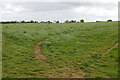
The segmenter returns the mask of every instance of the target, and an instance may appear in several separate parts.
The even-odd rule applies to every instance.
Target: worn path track
[[[41,42],[38,42],[34,49],[35,55],[34,54],[35,59],[43,59],[44,60],[48,58],[42,54],[41,53],[41,47],[40,46],[43,42],[44,41],[39,41]]]
[[[103,56],[109,52],[114,48],[119,45],[120,42],[117,42],[114,46],[107,50],[102,56]]]

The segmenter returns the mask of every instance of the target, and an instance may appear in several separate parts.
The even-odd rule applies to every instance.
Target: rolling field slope
[[[0,80],[2,77],[2,25],[0,25]]]
[[[88,23],[49,23],[51,24],[43,23],[25,23],[19,24],[21,23],[13,24],[3,24],[2,27],[3,32],[2,37],[3,42],[2,47],[3,47],[2,51],[2,56],[3,78],[54,78],[58,77],[61,78],[65,77],[77,78],[81,78],[85,77],[90,78],[116,78],[118,74],[118,23],[116,22],[97,22],[99,23],[94,22],[90,22]]]

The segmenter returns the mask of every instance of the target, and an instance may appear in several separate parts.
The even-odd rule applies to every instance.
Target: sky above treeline
[[[0,15],[0,21],[10,21],[15,20],[20,21],[24,20],[27,21],[31,20],[42,21],[49,21],[60,20],[58,21],[62,22],[66,20],[73,20],[80,21],[78,20],[83,19],[87,22],[104,21],[108,20],[109,19],[113,19],[111,20],[117,21],[118,19],[118,1],[120,0],[43,0],[45,1],[41,0],[1,0],[0,9],[1,10]]]

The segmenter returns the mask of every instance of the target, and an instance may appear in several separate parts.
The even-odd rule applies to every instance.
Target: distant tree
[[[21,20],[21,23],[25,23],[24,19],[22,22]]]
[[[82,23],[84,23],[84,20],[82,19],[79,21]]]
[[[33,21],[36,23],[38,23],[38,21]]]
[[[42,21],[39,23],[47,23],[43,21]]]
[[[56,23],[59,23],[59,21],[56,21]]]
[[[103,22],[101,21],[95,21],[98,22]]]
[[[31,19],[30,23],[34,23],[33,19],[32,21]]]
[[[17,23],[37,23],[37,21],[33,22],[35,21],[27,21],[21,20],[23,21],[3,21],[0,23],[4,24]]]
[[[112,22],[111,18],[110,20],[107,20],[107,22]]]
[[[16,23],[16,21],[11,21],[8,23]]]
[[[19,23],[19,21],[16,21],[16,23]]]
[[[71,20],[70,23],[76,23],[76,21],[75,20]]]
[[[47,23],[53,23],[51,21],[47,21]]]
[[[69,20],[67,20],[63,23],[69,23]]]

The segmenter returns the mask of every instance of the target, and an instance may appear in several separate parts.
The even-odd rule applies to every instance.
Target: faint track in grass
[[[40,46],[43,42],[44,41],[39,41],[41,42],[38,42],[34,48],[35,56],[34,54],[35,59],[39,59],[46,60],[47,58],[45,55],[41,54],[41,47]]]
[[[107,50],[102,56],[103,56],[109,52],[114,48],[118,46],[120,43],[120,42],[117,42],[114,46]]]

